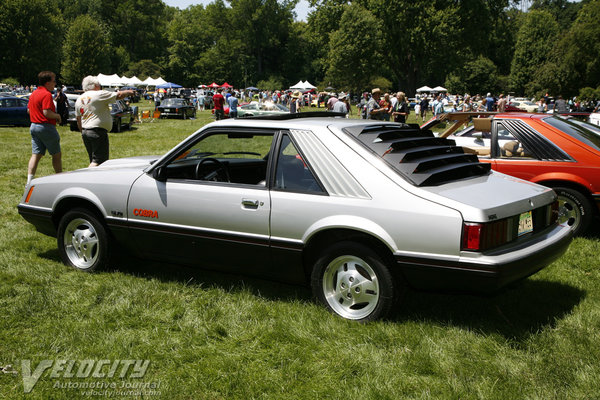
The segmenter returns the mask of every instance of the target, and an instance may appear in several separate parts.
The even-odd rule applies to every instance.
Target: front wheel
[[[79,208],[68,212],[61,218],[58,228],[57,243],[62,262],[82,271],[90,272],[99,269],[105,268],[108,264],[110,254],[109,237],[104,226],[96,216],[88,210]]]
[[[581,236],[586,232],[594,216],[592,205],[590,201],[585,195],[578,191],[567,187],[553,187],[553,190],[558,194],[559,208],[559,223],[565,223],[572,227],[574,236]]]
[[[328,247],[322,252],[313,269],[311,276],[311,284],[314,295],[321,302],[331,311],[346,319],[362,321],[370,321],[385,317],[390,311],[397,295],[398,289],[388,268],[380,256],[369,248],[359,243],[351,242],[341,242]]]
[[[119,133],[122,131],[121,119],[119,117],[116,121],[116,125],[115,130],[118,134]]]

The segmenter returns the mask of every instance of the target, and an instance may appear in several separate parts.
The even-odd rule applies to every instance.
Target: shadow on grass
[[[529,279],[513,285],[495,295],[485,296],[462,294],[444,294],[425,292],[410,292],[406,297],[400,310],[392,317],[392,321],[428,321],[445,326],[456,326],[488,334],[500,334],[506,338],[520,342],[545,329],[555,327],[557,321],[572,312],[574,308],[586,295],[585,291],[560,283],[549,281]]]
[[[408,321],[427,322],[447,327],[458,327],[486,334],[497,334],[514,341],[517,347],[530,336],[548,328],[553,328],[559,320],[570,313],[573,309],[586,295],[585,291],[563,284],[550,281],[528,279],[510,286],[496,295],[488,296],[409,291],[398,308],[389,319],[390,322],[400,323]],[[247,291],[257,296],[278,301],[312,301],[312,293],[309,287],[289,284],[235,274],[143,260],[127,255],[120,257],[119,266],[115,271],[147,279],[157,279],[164,282],[179,282],[187,286],[216,287],[232,293]],[[59,250],[53,249],[40,254],[40,257],[60,262]]]
[[[164,282],[181,282],[188,286],[192,285],[206,287],[217,287],[230,292],[247,291],[255,295],[272,300],[290,301],[295,300],[310,301],[312,296],[310,288],[302,285],[287,284],[270,280],[220,271],[197,268],[176,264],[170,264],[137,259],[132,256],[126,255],[121,257],[119,264],[118,271],[124,273],[146,278],[158,279]]]

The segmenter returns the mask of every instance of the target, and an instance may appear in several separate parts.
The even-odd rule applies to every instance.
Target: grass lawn
[[[576,239],[564,257],[534,276],[493,297],[411,292],[390,320],[366,324],[348,322],[332,315],[311,300],[310,289],[236,276],[126,258],[117,269],[88,275],[61,264],[54,239],[38,233],[18,215],[16,207],[22,196],[26,178],[26,165],[31,151],[29,129],[1,127],[0,132],[0,219],[0,399],[70,399],[91,397],[83,387],[98,382],[117,385],[109,394],[114,398],[209,399],[557,399],[596,399],[600,394],[600,228],[588,238]],[[205,111],[195,120],[163,120],[135,125],[132,130],[110,135],[111,158],[163,153],[213,118]],[[150,361],[144,376],[68,377],[56,367],[57,360],[75,360],[76,366],[86,366],[82,360],[117,362],[130,359]],[[79,133],[61,127],[64,169],[71,170],[87,166],[88,159]],[[44,372],[30,393],[24,394],[24,360],[30,360],[32,372],[44,359],[53,361],[55,378],[51,368]],[[37,176],[52,174],[49,156],[43,158]],[[141,389],[119,389],[123,383],[154,385]]]

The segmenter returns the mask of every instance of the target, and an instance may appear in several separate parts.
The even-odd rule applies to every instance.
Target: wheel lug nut
[[[356,287],[355,290],[356,293],[359,293],[360,292],[360,288],[358,287]]]
[[[349,299],[353,297],[352,296],[351,293],[348,293],[347,295],[347,299],[348,297]]]
[[[354,278],[353,277],[349,277],[349,281],[352,282],[354,281]]]
[[[346,287],[345,283],[341,283],[341,288],[343,289],[347,288]]]

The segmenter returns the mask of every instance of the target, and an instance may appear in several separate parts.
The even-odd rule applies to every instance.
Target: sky
[[[181,9],[184,9],[191,5],[202,4],[206,5],[212,2],[214,0],[163,0],[164,3],[170,6],[177,7]],[[297,15],[297,19],[301,21],[306,21],[309,10],[309,5],[307,0],[300,0],[296,6],[295,11]]]

